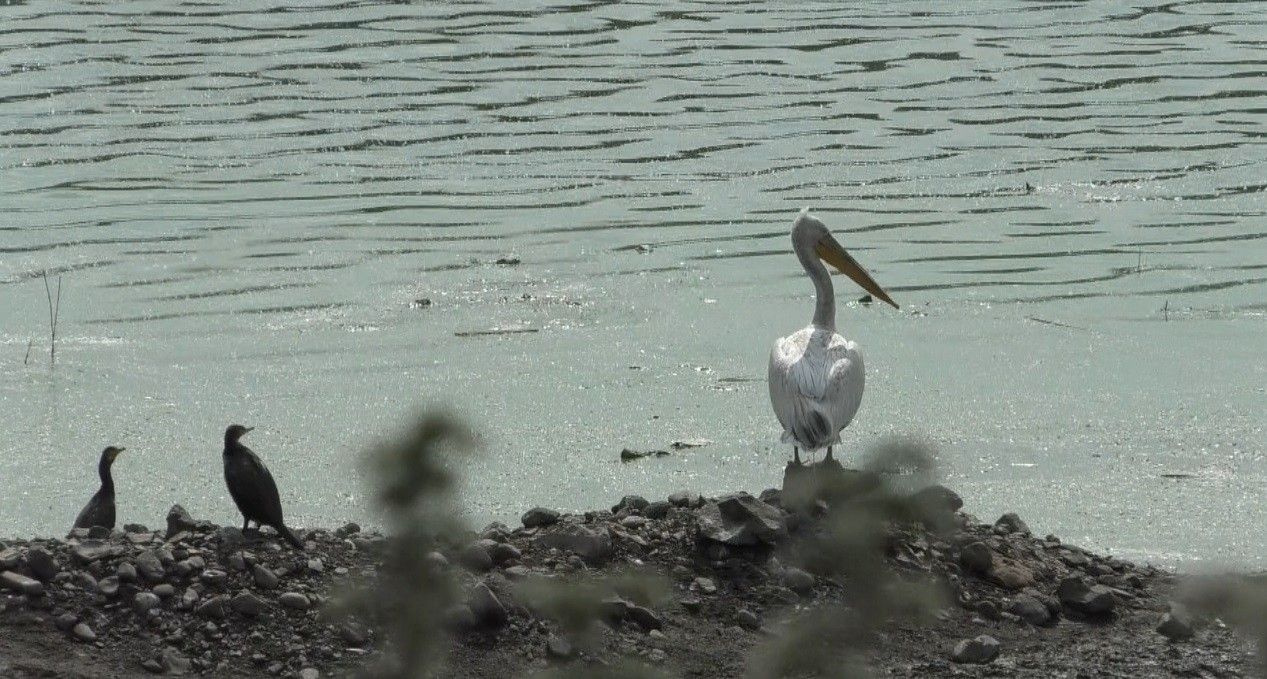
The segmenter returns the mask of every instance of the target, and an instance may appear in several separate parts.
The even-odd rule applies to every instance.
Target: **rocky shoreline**
[[[525,513],[518,528],[495,524],[428,555],[429,567],[454,575],[464,601],[443,613],[451,637],[443,677],[516,677],[559,666],[570,671],[612,667],[628,659],[679,677],[742,677],[754,656],[778,644],[800,620],[830,609],[852,610],[866,593],[829,576],[803,551],[804,539],[822,532],[828,507],[822,499],[797,507],[777,489],[755,496],[741,493],[710,499],[685,491],[657,501],[627,495],[609,509],[569,515],[538,507]],[[350,524],[336,530],[299,530],[304,552],[278,543],[276,535],[198,522],[176,505],[160,531],[130,524],[121,531],[78,530],[66,539],[0,540],[0,677],[139,677],[161,674],[227,677],[351,676],[380,658],[389,645],[374,622],[329,613],[341,587],[356,581],[375,582],[392,540]],[[860,655],[877,673],[898,676],[1148,676],[1239,677],[1253,673],[1253,647],[1217,621],[1202,624],[1171,602],[1183,578],[1165,571],[1089,552],[1050,536],[1036,537],[1015,513],[985,524],[960,511],[962,503],[951,490],[934,485],[908,498],[917,513],[906,521],[885,521],[878,559],[893,582],[930,582],[940,597],[928,616],[880,621],[868,634]],[[641,600],[636,592],[613,591],[597,594],[597,629],[583,640],[525,590],[524,583],[622,575],[632,569],[657,575],[664,584],[660,596]],[[841,653],[833,639],[817,639],[814,652]]]

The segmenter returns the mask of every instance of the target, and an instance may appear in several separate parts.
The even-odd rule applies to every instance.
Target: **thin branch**
[[[44,270],[42,275],[46,292],[46,298],[48,306],[50,329],[50,365],[55,365],[55,354],[56,348],[57,328],[60,312],[60,301],[62,282],[61,275],[58,276],[57,284],[56,301],[48,281],[47,270]]]

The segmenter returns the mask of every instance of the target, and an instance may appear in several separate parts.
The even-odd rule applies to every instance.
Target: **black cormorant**
[[[101,481],[101,487],[92,497],[78,515],[74,523],[73,528],[90,528],[94,526],[102,526],[113,530],[116,520],[115,489],[110,468],[117,457],[126,448],[110,446],[104,449],[99,460],[98,470]]]
[[[276,484],[271,474],[259,457],[239,440],[245,434],[253,429],[235,424],[228,427],[225,433],[223,457],[225,480],[231,496],[244,518],[243,531],[247,530],[253,520],[257,525],[268,525],[277,530],[279,534],[298,548],[303,549],[303,543],[284,525],[281,504]]]

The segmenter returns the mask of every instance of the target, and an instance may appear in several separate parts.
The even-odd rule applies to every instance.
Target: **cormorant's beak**
[[[900,308],[868,273],[834,238],[829,235],[819,241],[815,248],[816,252],[821,259],[829,263],[875,297],[887,303],[895,308]]]
[[[249,432],[253,431],[254,427],[244,427],[244,432]]]

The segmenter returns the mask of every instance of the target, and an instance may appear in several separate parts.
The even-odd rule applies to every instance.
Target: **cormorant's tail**
[[[284,524],[278,523],[274,527],[281,536],[301,551],[305,549],[303,542],[288,528]]]

